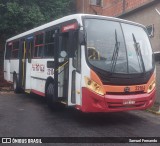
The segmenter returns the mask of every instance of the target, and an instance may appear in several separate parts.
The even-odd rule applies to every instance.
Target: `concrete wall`
[[[159,3],[154,4],[148,7],[146,7],[144,8],[129,14],[122,16],[120,16],[121,18],[129,20],[140,23],[146,26],[153,25],[154,25],[154,36],[150,38],[153,49],[153,51],[160,51],[160,15],[158,15],[158,14],[155,10],[156,7],[160,12],[160,0]]]
[[[108,16],[117,16],[123,13],[130,11],[134,9],[142,6],[143,5],[150,3],[155,0],[103,0],[103,4],[102,6],[98,6],[90,5],[90,0],[76,0],[76,5],[77,13],[83,13],[96,14]]]

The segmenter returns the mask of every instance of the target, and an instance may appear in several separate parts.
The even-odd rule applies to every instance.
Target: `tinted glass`
[[[120,22],[103,20],[95,19],[85,19],[85,27],[87,38],[87,57],[90,64],[95,67],[111,73],[128,74],[133,74],[142,73],[148,71],[150,71],[153,67],[153,62],[151,46],[147,35],[145,31],[142,27],[134,25],[121,23]]]

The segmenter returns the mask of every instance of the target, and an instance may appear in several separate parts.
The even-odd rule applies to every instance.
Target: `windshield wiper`
[[[144,74],[145,72],[145,67],[142,55],[140,45],[136,40],[135,36],[132,32],[132,35],[134,43],[135,50],[137,55],[138,61],[140,67],[143,71]],[[140,62],[141,62],[141,63],[140,64]]]
[[[112,56],[111,65],[111,73],[113,73],[114,72],[117,61],[119,50],[120,42],[118,42],[117,36],[117,32],[115,29],[115,46],[114,51]]]

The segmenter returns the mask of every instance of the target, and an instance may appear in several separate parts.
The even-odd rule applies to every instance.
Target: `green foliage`
[[[65,15],[71,14],[73,10],[71,8],[71,4],[72,4],[74,0],[47,0],[43,1],[39,0],[0,0],[0,37],[6,38],[12,36],[30,29],[40,25],[51,21],[61,17]]]

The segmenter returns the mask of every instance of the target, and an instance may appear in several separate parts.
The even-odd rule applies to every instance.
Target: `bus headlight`
[[[85,78],[85,83],[87,88],[97,93],[97,94],[104,95],[105,94],[103,90],[103,87],[99,85],[99,84],[92,80],[87,77],[83,77]]]
[[[152,92],[156,85],[156,82],[154,80],[149,86],[147,92],[148,93]]]

